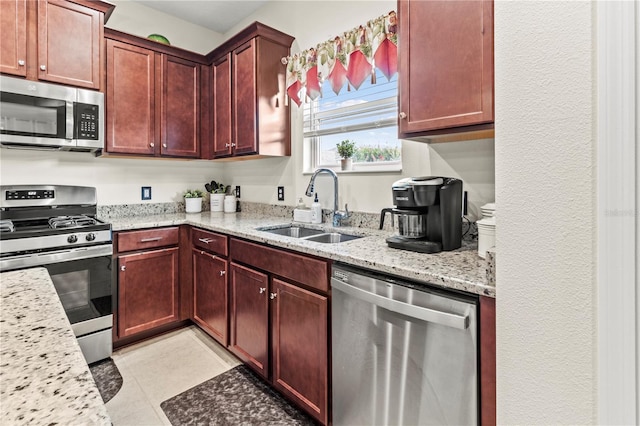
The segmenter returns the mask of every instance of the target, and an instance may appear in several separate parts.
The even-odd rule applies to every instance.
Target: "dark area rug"
[[[280,395],[272,389],[246,367],[242,365],[234,368],[222,374],[200,384],[164,402],[160,405],[173,426],[192,425],[310,425],[315,424],[312,419],[293,406]]]
[[[106,403],[115,396],[122,386],[123,380],[121,375],[117,367],[111,358],[110,358],[88,365],[98,389],[103,400]]]

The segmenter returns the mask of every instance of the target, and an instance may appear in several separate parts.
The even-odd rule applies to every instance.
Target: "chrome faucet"
[[[338,210],[338,176],[333,170],[325,168],[320,168],[315,171],[311,177],[310,181],[305,194],[309,197],[312,197],[314,193],[314,188],[315,180],[318,174],[323,173],[327,173],[332,176],[334,183],[334,199],[333,222],[333,226],[337,227],[341,225],[341,221],[350,217],[352,215],[348,210],[348,204],[345,204],[345,211],[343,212]]]

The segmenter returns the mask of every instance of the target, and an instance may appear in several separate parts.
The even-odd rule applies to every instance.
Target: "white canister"
[[[225,194],[223,193],[213,193],[211,194],[210,195],[210,210],[213,212],[222,212],[224,209],[224,202]]]
[[[233,195],[226,195],[224,199],[224,212],[227,213],[234,213],[236,212],[237,204],[236,197]]]
[[[202,206],[202,198],[185,198],[185,212],[188,213],[196,213],[201,212]]]

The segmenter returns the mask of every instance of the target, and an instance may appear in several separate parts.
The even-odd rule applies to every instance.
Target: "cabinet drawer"
[[[227,241],[227,236],[218,234],[200,229],[192,228],[192,246],[217,254],[224,256],[228,256]]]
[[[179,227],[171,227],[169,228],[152,229],[137,231],[123,232],[118,234],[118,252],[124,252],[137,250],[141,250],[174,245],[178,245],[179,237]]]
[[[327,261],[303,255],[293,253],[256,244],[232,238],[230,244],[230,257],[238,261],[289,279],[302,284],[326,293],[329,288],[329,264]]]

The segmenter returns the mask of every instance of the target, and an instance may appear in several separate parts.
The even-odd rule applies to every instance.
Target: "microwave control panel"
[[[74,137],[77,139],[94,140],[98,140],[99,128],[99,106],[91,104],[75,103],[74,108],[76,128],[74,130]]]

